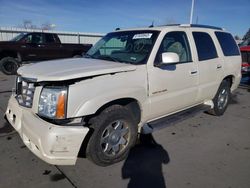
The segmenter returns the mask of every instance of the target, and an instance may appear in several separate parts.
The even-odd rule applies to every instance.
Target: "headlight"
[[[66,118],[66,114],[67,96],[67,87],[44,87],[42,91],[40,96],[38,110],[38,114],[41,116],[46,117],[52,119],[62,119]]]

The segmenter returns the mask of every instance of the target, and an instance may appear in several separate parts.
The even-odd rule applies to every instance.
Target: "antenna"
[[[195,0],[192,0],[191,10],[190,17],[190,24],[192,24],[193,17],[194,3]]]
[[[150,28],[154,27],[154,21],[152,21],[152,24],[148,27]]]

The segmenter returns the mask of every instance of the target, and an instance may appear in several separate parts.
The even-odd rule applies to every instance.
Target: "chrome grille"
[[[18,103],[22,106],[26,107],[31,108],[33,103],[33,99],[35,88],[35,81],[34,79],[19,77],[17,77],[16,90],[16,96]]]

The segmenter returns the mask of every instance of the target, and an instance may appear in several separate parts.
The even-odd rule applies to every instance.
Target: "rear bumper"
[[[14,127],[21,137],[25,145],[37,156],[48,163],[56,165],[74,165],[77,159],[78,153],[80,149],[82,143],[89,130],[87,127],[77,126],[60,126],[49,123],[43,120],[30,111],[29,109],[19,106],[14,96],[11,96],[8,105],[5,115],[10,124]]]

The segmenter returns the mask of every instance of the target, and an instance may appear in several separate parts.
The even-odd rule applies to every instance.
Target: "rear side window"
[[[45,39],[46,43],[56,43],[56,39],[54,35],[52,34],[45,34]]]
[[[222,32],[215,32],[215,34],[219,42],[224,55],[225,56],[231,56],[240,55],[239,50],[234,39],[233,38],[231,34]]]
[[[217,52],[215,46],[211,37],[208,33],[202,32],[193,32],[193,35],[196,46],[199,61],[202,61],[217,58]]]

